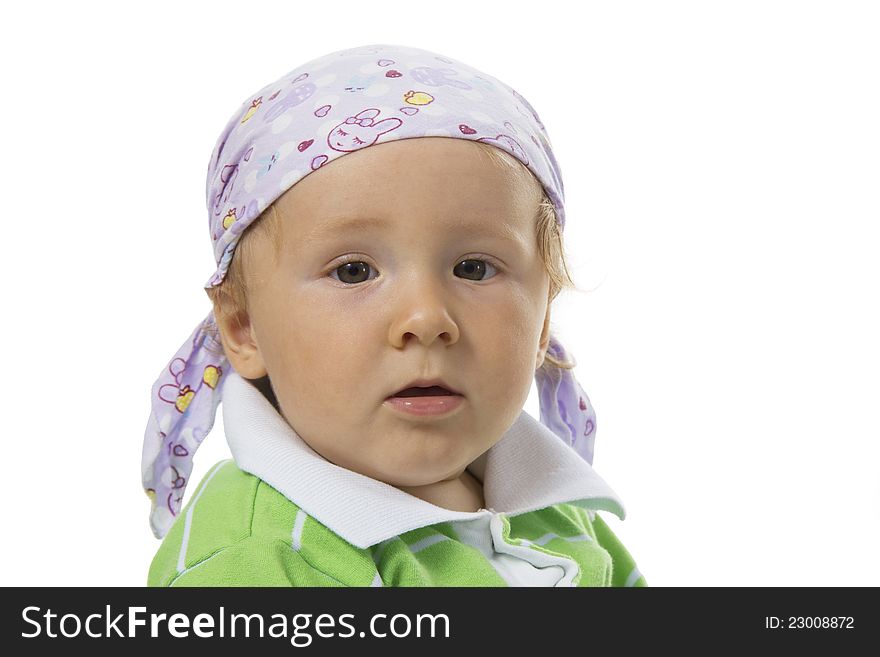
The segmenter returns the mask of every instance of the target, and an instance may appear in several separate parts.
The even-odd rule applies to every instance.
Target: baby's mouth
[[[400,391],[391,396],[396,397],[412,397],[435,396],[450,396],[456,394],[440,386],[431,386],[429,387],[411,387]]]
[[[401,389],[385,400],[384,405],[396,412],[412,420],[427,421],[434,419],[442,419],[461,407],[465,400],[463,395],[439,385],[430,386],[413,386]]]

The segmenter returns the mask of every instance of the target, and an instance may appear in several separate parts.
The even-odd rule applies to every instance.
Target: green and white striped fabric
[[[239,469],[232,460],[220,462],[204,479],[168,533],[150,567],[148,586],[509,586],[504,577],[476,547],[462,541],[454,526],[462,521],[443,522],[409,531],[366,548],[358,548],[328,529],[265,482]],[[492,514],[490,523],[499,530],[508,550],[533,552],[529,559],[541,563],[558,563],[561,556],[573,564],[558,586],[647,586],[631,557],[600,517],[576,505],[563,503],[520,515]]]

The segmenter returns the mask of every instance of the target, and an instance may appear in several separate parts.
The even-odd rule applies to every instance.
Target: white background
[[[880,13],[871,2],[457,2],[249,2],[14,3],[3,10],[2,71],[2,339],[3,541],[3,585],[143,585],[158,542],[148,528],[149,501],[140,485],[141,446],[153,380],[210,308],[202,286],[214,269],[204,198],[204,174],[216,137],[245,97],[306,61],[339,49],[381,42],[421,47],[462,60],[512,85],[534,105],[553,139],[567,193],[566,247],[581,293],[567,293],[556,302],[552,326],[579,363],[575,372],[597,410],[598,428],[594,467],[624,500],[629,517],[604,516],[635,558],[650,585],[880,585],[876,557],[880,550],[880,339],[880,227],[880,85]],[[228,455],[220,415],[196,458],[193,482]],[[534,389],[526,410],[539,413]]]

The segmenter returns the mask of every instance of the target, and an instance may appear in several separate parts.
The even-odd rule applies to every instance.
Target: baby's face
[[[548,278],[535,239],[535,214],[542,193],[538,181],[494,165],[474,144],[455,138],[422,138],[393,141],[354,152],[330,163],[302,179],[275,203],[281,217],[282,244],[277,264],[273,262],[272,243],[260,240],[249,272],[255,288],[250,294],[250,329],[230,359],[241,376],[253,379],[269,374],[283,417],[314,450],[335,464],[396,486],[421,486],[454,477],[501,438],[521,412],[546,345],[549,323]],[[417,416],[398,411],[385,400],[415,379],[439,377],[465,397],[456,409],[441,415]]]

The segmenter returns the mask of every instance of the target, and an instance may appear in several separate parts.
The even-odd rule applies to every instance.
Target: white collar
[[[441,522],[473,519],[495,511],[515,515],[566,502],[593,509],[612,512],[623,520],[626,512],[621,500],[588,463],[545,426],[524,411],[496,444],[467,467],[483,484],[483,492],[488,511],[464,512],[442,508],[382,482],[331,463],[312,449],[290,426],[256,387],[230,368],[222,393],[223,422],[230,450],[238,467],[264,480],[308,514],[353,545],[362,549],[411,530]]]

